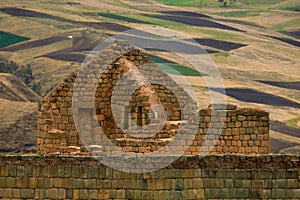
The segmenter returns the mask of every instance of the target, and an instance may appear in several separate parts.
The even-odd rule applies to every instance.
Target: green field
[[[234,11],[230,12],[224,12],[214,13],[220,16],[228,17],[232,17],[239,18],[253,16],[259,16],[260,14],[260,12],[254,11]]]
[[[223,4],[218,2],[218,0],[156,0],[156,1],[167,5],[178,6],[185,6],[204,7],[209,7],[222,6]],[[232,5],[228,3],[227,6],[229,7],[233,6],[239,8],[258,8],[267,9],[273,7],[277,4],[281,4],[284,0],[237,0],[237,2],[233,4]],[[286,10],[299,12],[299,5],[294,5],[296,6],[286,6],[286,8],[281,8]]]
[[[20,36],[12,34],[6,32],[0,31],[0,48],[3,48],[11,45],[14,44],[24,41],[31,39],[29,38]]]
[[[272,5],[282,2],[282,0],[240,0],[239,2],[246,5],[253,6],[259,6]]]
[[[169,64],[171,63],[166,64],[158,63],[158,66],[165,72],[169,74],[181,75],[186,76],[206,76],[206,75],[201,73],[194,69],[177,64]]]
[[[156,63],[174,63],[172,61],[165,59],[164,58],[153,55],[149,54],[151,55],[147,55]]]
[[[203,74],[194,69],[184,66],[164,58],[153,55],[148,55],[163,71],[169,74],[181,75],[188,76],[206,76],[206,74]]]
[[[272,29],[279,32],[283,32],[291,30],[295,30],[299,29],[300,19],[300,18],[298,18],[291,20],[280,24],[274,25],[276,26],[271,27]]]
[[[290,126],[295,128],[299,128],[298,122],[300,121],[300,117],[299,117],[292,119],[286,122],[286,124]]]

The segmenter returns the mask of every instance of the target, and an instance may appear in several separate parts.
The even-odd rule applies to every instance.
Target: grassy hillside
[[[299,118],[300,114],[299,70],[300,56],[300,17],[299,8],[300,4],[298,0],[240,0],[235,4],[224,7],[216,0],[145,0],[141,1],[125,0],[120,1],[96,0],[51,1],[25,0],[19,1],[1,0],[0,5],[0,61],[12,61],[25,66],[30,64],[35,81],[41,83],[41,94],[45,95],[66,76],[80,67],[87,54],[100,43],[110,36],[146,24],[152,26],[160,26],[181,32],[200,44],[217,66],[222,76],[227,93],[227,101],[243,107],[260,107],[270,112],[272,121],[271,136],[273,143],[272,150],[276,152],[284,148],[289,148],[299,144],[291,141],[299,141],[297,135],[289,135],[300,130]],[[4,91],[0,97],[0,113],[7,118],[5,123],[1,121],[0,128],[11,134],[10,127],[19,120],[26,121],[26,117],[36,111],[36,103],[18,101],[25,98],[22,91],[30,91],[24,88],[20,91],[3,81],[0,89]],[[152,50],[148,54],[155,61],[160,64],[161,68],[170,74],[174,73],[174,69],[192,83],[193,87],[203,106],[207,106],[211,102],[204,82],[191,66],[177,56],[171,53]],[[187,41],[183,44],[190,50],[192,44]],[[27,93],[35,98],[37,94]]]

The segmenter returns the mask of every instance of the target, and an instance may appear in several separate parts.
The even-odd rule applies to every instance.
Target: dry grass
[[[14,124],[16,120],[20,119],[29,114],[37,110],[38,103],[26,102],[16,102],[3,99],[0,99],[0,111],[1,109],[0,115],[1,121],[0,126],[1,130],[2,130],[9,127],[10,125]]]

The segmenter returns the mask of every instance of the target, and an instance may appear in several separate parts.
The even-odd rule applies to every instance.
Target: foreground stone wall
[[[158,199],[162,200],[203,199],[300,199],[300,156],[292,155],[264,155],[256,156],[234,155],[228,155],[222,156],[212,155],[204,157],[194,156],[181,157],[171,165],[158,171],[139,174],[121,172],[107,167],[90,157],[32,157],[4,156],[0,157],[0,198],[7,199],[97,199],[149,200]],[[163,163],[168,157],[161,157]]]

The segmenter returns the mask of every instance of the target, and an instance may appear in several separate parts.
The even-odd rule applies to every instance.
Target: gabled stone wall
[[[38,154],[54,154],[89,155],[91,151],[99,152],[110,151],[106,147],[105,139],[109,139],[118,148],[110,155],[121,155],[125,152],[131,152],[137,154],[147,154],[161,149],[168,145],[172,147],[168,154],[182,152],[186,155],[239,153],[248,154],[256,154],[269,153],[269,113],[257,109],[237,108],[231,105],[223,106],[217,105],[204,109],[193,108],[195,117],[199,120],[199,124],[189,126],[185,131],[197,131],[192,140],[182,137],[177,142],[173,142],[175,137],[179,137],[182,133],[181,127],[192,120],[190,115],[186,115],[180,104],[193,106],[188,94],[161,70],[141,51],[122,43],[114,43],[109,48],[102,51],[100,59],[92,59],[84,65],[83,70],[72,74],[58,85],[44,99],[39,108],[38,119],[39,128],[38,139]],[[166,114],[165,121],[162,127],[156,134],[142,139],[134,137],[134,125],[150,128],[149,115],[155,115],[160,114],[155,112],[151,113],[152,106],[161,103]],[[124,83],[120,80],[126,76],[130,80]],[[120,114],[116,120],[113,111]],[[128,88],[133,90],[132,94],[127,92]],[[148,84],[147,79],[155,81]],[[99,66],[102,71],[98,76]],[[132,83],[132,87],[128,87],[128,83]],[[135,82],[142,86],[137,87]],[[100,134],[101,130],[105,134]]]

